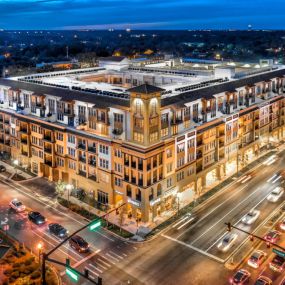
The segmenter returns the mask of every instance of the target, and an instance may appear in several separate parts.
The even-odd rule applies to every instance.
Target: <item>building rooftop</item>
[[[127,91],[137,93],[145,94],[149,94],[165,91],[165,89],[148,84],[145,84],[138,86],[128,89]]]
[[[98,60],[103,61],[108,61],[119,62],[123,61],[126,57],[120,56],[110,56],[108,57],[102,57]]]

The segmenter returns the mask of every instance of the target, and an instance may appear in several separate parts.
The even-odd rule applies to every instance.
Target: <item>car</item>
[[[17,199],[13,199],[9,204],[10,208],[16,211],[17,212],[21,212],[25,211],[26,208],[24,204]]]
[[[6,167],[4,165],[0,165],[0,172],[5,172],[6,171]]]
[[[245,225],[250,225],[256,221],[260,214],[260,211],[256,210],[252,210],[248,212],[242,219],[242,223],[247,224]]]
[[[271,279],[265,276],[259,276],[255,283],[253,284],[256,285],[272,285],[273,283]]]
[[[282,272],[284,270],[285,264],[285,258],[282,257],[278,255],[275,255],[275,256],[271,262],[269,264],[270,269],[274,270],[272,271]]]
[[[248,260],[248,265],[254,268],[259,268],[260,265],[265,261],[267,254],[264,252],[260,250],[255,250],[257,251],[254,251]]]
[[[32,211],[28,213],[28,219],[32,222],[38,225],[44,224],[47,220],[44,216],[39,213],[39,212]]]
[[[276,243],[280,238],[280,234],[281,236],[280,232],[279,232],[275,230],[272,230],[268,232],[264,237],[265,240],[271,243]]]
[[[69,245],[74,249],[79,252],[85,252],[89,251],[89,246],[88,242],[87,242],[81,237],[77,235],[75,235],[69,239]]]
[[[228,251],[235,243],[236,240],[238,236],[238,234],[234,233],[227,233],[218,245],[218,249],[224,252]]]
[[[284,192],[284,188],[279,186],[275,188],[274,189],[267,197],[267,200],[274,203],[278,201],[283,194]]]
[[[248,283],[251,275],[247,270],[241,269],[237,271],[233,277],[233,278],[230,279],[230,284],[237,285],[242,285]]]
[[[68,232],[64,227],[57,223],[50,223],[48,226],[48,228],[51,234],[52,234],[60,238],[63,238],[67,236]]]

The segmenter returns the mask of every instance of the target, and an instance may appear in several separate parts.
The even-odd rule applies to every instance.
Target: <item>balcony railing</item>
[[[88,147],[88,151],[94,153],[96,153],[96,148],[94,147]]]
[[[89,160],[88,163],[90,165],[96,167],[96,160]]]
[[[86,157],[82,156],[79,156],[79,161],[86,163]]]
[[[23,144],[27,144],[28,143],[27,139],[21,139],[21,143]]]
[[[78,174],[83,177],[86,177],[86,172],[81,170],[79,170]]]
[[[48,160],[44,160],[46,161],[44,163],[49,166],[52,167],[52,161]]]
[[[52,138],[51,135],[44,135],[43,139],[47,141],[48,141],[52,142]]]
[[[79,143],[78,146],[79,149],[86,150],[86,145],[81,143]]]
[[[97,181],[97,177],[95,175],[91,175],[87,178],[90,179],[96,182]]]
[[[44,151],[47,153],[51,154],[52,153],[52,149],[50,148],[44,148]]]

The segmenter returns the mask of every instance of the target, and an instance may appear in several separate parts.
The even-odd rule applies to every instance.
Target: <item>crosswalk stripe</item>
[[[103,273],[103,271],[94,265],[92,264],[90,264],[88,265],[101,273]]]
[[[98,261],[102,262],[102,263],[108,267],[111,267],[111,265],[99,258],[98,257]]]
[[[124,258],[112,251],[109,251],[110,254],[112,254],[117,257],[123,260]]]
[[[114,257],[108,253],[106,255],[111,258],[117,261],[118,263],[119,259]]]

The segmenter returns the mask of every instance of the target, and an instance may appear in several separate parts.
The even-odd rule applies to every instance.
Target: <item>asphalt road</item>
[[[225,267],[224,263],[238,250],[240,245],[245,242],[246,236],[240,233],[237,244],[224,254],[217,250],[217,245],[226,232],[225,222],[229,221],[236,225],[244,227],[239,221],[247,212],[253,208],[260,210],[261,214],[256,222],[250,226],[246,226],[247,230],[254,231],[259,229],[264,223],[284,201],[284,196],[276,203],[271,203],[266,200],[267,195],[277,186],[283,183],[281,178],[273,183],[274,179],[269,181],[273,174],[283,169],[285,161],[284,153],[275,163],[269,166],[262,165],[251,172],[249,181],[244,177],[225,189],[202,207],[197,208],[196,212],[198,219],[196,223],[191,224],[191,217],[184,217],[179,220],[167,230],[151,241],[140,244],[122,241],[103,229],[93,232],[86,230],[80,234],[93,246],[90,254],[79,254],[66,245],[51,256],[62,261],[69,257],[73,266],[80,270],[88,268],[92,277],[102,276],[104,284],[110,285],[139,284],[155,285],[166,284],[195,284],[199,285],[210,284],[227,284],[229,277],[234,273]],[[30,208],[39,211],[48,218],[48,222],[58,222],[65,226],[71,233],[86,223],[84,219],[54,203],[52,199],[32,196],[25,192],[23,188],[15,189],[12,185],[0,184],[1,193],[0,210],[0,220],[8,218],[10,227],[9,233],[24,243],[36,253],[36,246],[38,242],[43,242],[46,251],[58,243],[57,239],[48,232],[46,226],[39,227],[27,222],[25,229],[17,230],[13,227],[16,219],[25,219],[24,215],[15,213],[8,208],[8,204],[12,198],[16,197]],[[62,273],[65,284],[71,284],[65,276],[62,268],[58,268]],[[79,284],[89,284],[82,280]]]

